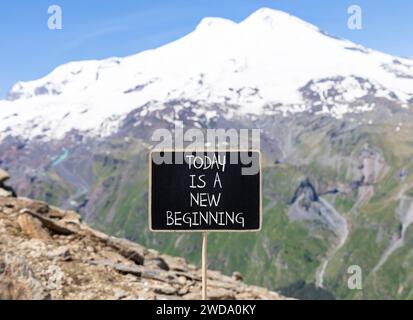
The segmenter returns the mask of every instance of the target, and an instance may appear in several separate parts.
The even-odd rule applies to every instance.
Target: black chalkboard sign
[[[261,156],[259,151],[234,151],[196,151],[191,152],[177,151],[154,151],[150,153],[149,172],[149,225],[151,231],[175,231],[184,232],[207,231],[259,231],[261,227]]]

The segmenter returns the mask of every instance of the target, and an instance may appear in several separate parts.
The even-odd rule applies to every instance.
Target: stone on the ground
[[[0,186],[11,177],[9,175],[7,172],[0,168]]]

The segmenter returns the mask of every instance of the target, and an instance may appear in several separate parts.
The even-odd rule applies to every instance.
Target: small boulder
[[[51,205],[49,206],[50,210],[48,213],[48,217],[50,218],[57,219],[61,219],[66,215],[66,211]]]
[[[159,257],[154,257],[150,258],[145,258],[144,263],[145,266],[163,270],[169,271],[169,267],[168,265],[163,258]]]
[[[70,260],[71,256],[69,248],[65,246],[61,246],[49,252],[48,251],[47,257],[50,259],[60,259],[65,261]]]
[[[30,211],[38,214],[45,215],[50,211],[49,205],[45,202],[36,200],[32,200],[27,198],[21,197],[19,197],[19,203],[18,201],[19,206],[24,208]]]
[[[1,169],[0,170],[0,185],[1,185],[10,178],[9,174],[5,171]]]
[[[243,281],[243,277],[241,273],[237,271],[235,271],[234,273],[233,271],[232,277],[234,280],[239,281]]]
[[[217,289],[212,289],[208,290],[207,295],[208,295],[208,299],[213,300],[234,300],[235,298],[235,293],[232,291],[220,288],[215,288]]]
[[[0,188],[0,197],[3,197],[8,198],[13,196],[12,192],[8,191],[4,189]]]
[[[151,284],[149,289],[157,294],[170,295],[175,295],[178,293],[178,289],[172,286],[167,283],[159,283],[155,284]]]
[[[128,295],[125,291],[118,289],[114,289],[114,295],[115,299],[120,300],[124,299],[128,297]]]
[[[74,211],[68,210],[70,211],[67,211],[63,217],[62,216],[64,222],[71,222],[77,224],[79,224],[82,220],[81,216],[76,212]]]
[[[33,239],[46,240],[50,240],[50,236],[47,230],[43,228],[42,223],[37,219],[33,217],[28,214],[21,214],[18,218],[18,223],[23,233]]]

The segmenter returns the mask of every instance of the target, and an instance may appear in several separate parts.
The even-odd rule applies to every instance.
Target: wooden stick
[[[203,238],[202,249],[202,300],[207,300],[207,234],[208,236],[207,232],[203,232],[202,234]]]

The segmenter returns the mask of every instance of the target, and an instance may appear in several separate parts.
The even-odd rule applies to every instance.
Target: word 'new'
[[[195,193],[197,194],[190,193],[190,206],[192,207],[195,205],[202,207],[210,207],[215,206],[216,208],[219,204],[221,197],[221,193],[217,194],[218,195],[206,193]]]

